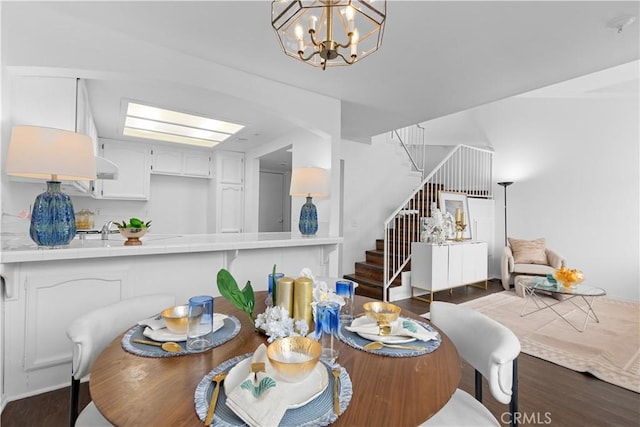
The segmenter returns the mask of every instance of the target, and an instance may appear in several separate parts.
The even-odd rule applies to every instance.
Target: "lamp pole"
[[[505,226],[504,239],[504,243],[506,247],[507,245],[507,187],[514,183],[512,182],[498,182],[498,185],[502,186],[504,189],[504,220]]]

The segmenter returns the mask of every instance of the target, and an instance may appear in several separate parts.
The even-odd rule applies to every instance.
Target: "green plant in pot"
[[[128,223],[125,219],[121,222],[113,222],[119,229],[145,229],[150,227],[151,221],[145,222],[135,217],[131,217]]]
[[[131,217],[128,223],[125,219],[121,222],[113,222],[118,228],[121,235],[127,239],[124,244],[127,246],[135,246],[143,244],[140,240],[146,233],[152,222],[150,221],[145,222],[135,217]]]

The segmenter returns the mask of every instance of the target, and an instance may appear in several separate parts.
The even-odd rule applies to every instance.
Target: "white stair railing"
[[[437,202],[439,191],[464,192],[470,197],[483,198],[493,198],[492,181],[492,169],[493,151],[464,145],[458,145],[426,176],[418,187],[384,222],[384,240],[383,299],[388,301],[388,289],[391,284],[400,274],[411,258],[411,243],[420,241],[420,218],[429,216],[431,203]]]
[[[392,138],[398,139],[400,144],[404,149],[412,165],[412,169],[421,173],[423,179],[425,175],[426,153],[425,130],[424,128],[418,125],[414,125],[392,131]]]

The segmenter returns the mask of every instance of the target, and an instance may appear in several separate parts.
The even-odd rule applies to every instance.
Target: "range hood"
[[[110,161],[100,156],[95,156],[96,164],[96,171],[97,179],[109,180],[113,180],[118,179],[118,175],[119,169],[117,165]]]

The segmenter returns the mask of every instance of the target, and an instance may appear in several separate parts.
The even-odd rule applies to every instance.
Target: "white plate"
[[[167,342],[171,341],[173,342],[186,341],[186,334],[175,334],[168,330],[166,327],[154,330],[147,326],[143,331],[143,335],[155,341],[163,342]],[[218,330],[224,326],[224,320],[228,316],[214,313],[214,317],[213,330],[214,333]]]
[[[275,378],[278,385],[278,393],[277,398],[286,398],[290,400],[287,408],[292,409],[297,408],[305,405],[317,397],[327,388],[329,380],[327,369],[323,363],[318,362],[314,370],[303,381],[296,383],[289,383],[279,379],[276,372],[268,368],[267,374]],[[227,396],[248,377],[250,371],[251,357],[248,357],[237,364],[230,370],[223,384]]]
[[[389,344],[399,344],[412,342],[417,340],[413,337],[404,336],[384,335],[370,334],[362,332],[355,332],[361,337],[371,341],[378,341]],[[362,326],[368,323],[375,323],[375,321],[365,316],[353,319],[352,326]]]

